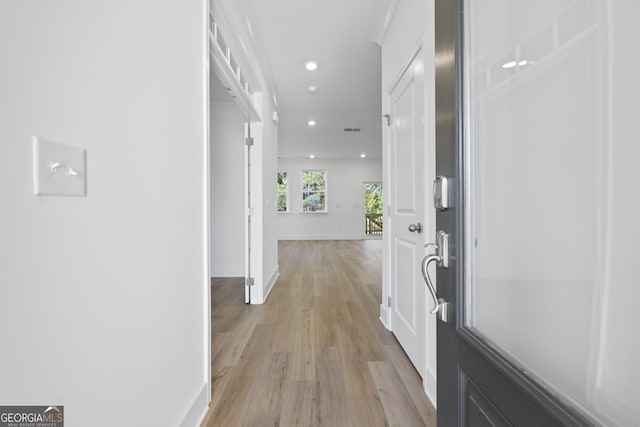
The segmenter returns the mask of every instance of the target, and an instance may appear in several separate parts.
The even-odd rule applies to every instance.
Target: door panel
[[[392,145],[395,175],[394,186],[395,205],[394,207],[396,215],[416,215],[416,207],[416,156],[417,144],[423,141],[416,141],[415,128],[415,86],[416,82],[412,75],[413,71],[409,70],[409,75],[401,81],[399,85],[392,95],[394,99],[392,109],[394,113],[393,117],[393,145]]]
[[[422,121],[424,110],[424,82],[422,52],[420,51],[404,71],[390,93],[390,188],[390,238],[391,300],[391,328],[420,375],[424,377],[425,363],[425,291],[420,274],[420,264],[424,250],[424,234],[418,231],[409,231],[410,225],[424,225],[424,193],[418,186],[424,181],[424,132]]]
[[[596,0],[497,2],[493,0],[436,0],[436,96],[437,120],[437,174],[451,176],[457,184],[454,208],[436,214],[437,227],[453,235],[452,268],[438,270],[438,294],[451,303],[455,314],[449,323],[438,322],[438,422],[440,426],[477,425],[585,426],[594,425],[635,426],[640,415],[640,397],[633,391],[640,378],[638,340],[627,325],[638,323],[638,311],[629,309],[640,295],[637,286],[628,286],[638,275],[615,261],[630,258],[628,250],[640,236],[636,219],[640,210],[640,194],[627,183],[640,181],[638,167],[616,168],[640,157],[640,150],[634,141],[638,121],[626,114],[640,90],[637,78],[626,71],[640,62],[628,55],[629,40],[640,37],[640,30],[628,17],[640,13],[639,3]],[[611,294],[617,301],[613,309]]]
[[[469,427],[507,427],[512,425],[502,416],[498,410],[478,387],[471,381],[469,381],[467,399],[468,423]]]
[[[414,272],[416,255],[416,243],[396,238],[394,244],[396,260],[395,259],[396,271],[395,283],[402,284],[401,289],[397,289],[395,301],[393,308],[397,318],[402,323],[396,328],[394,327],[395,334],[399,335],[406,331],[406,336],[402,336],[401,341],[410,341],[415,334],[418,328],[417,322],[418,314],[418,309],[415,303],[415,297],[419,289],[416,289],[417,283]]]

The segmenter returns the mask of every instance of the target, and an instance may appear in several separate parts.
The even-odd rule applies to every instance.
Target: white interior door
[[[252,218],[253,214],[251,188],[251,178],[252,174],[251,167],[251,154],[253,142],[251,134],[251,125],[248,121],[245,125],[245,195],[246,199],[245,208],[245,291],[245,298],[244,302],[248,304],[252,302],[252,297],[251,293],[255,280],[253,275],[251,266],[252,262],[251,256],[252,240]]]
[[[389,152],[390,189],[389,194],[390,243],[391,315],[391,329],[409,357],[420,375],[424,377],[425,365],[425,289],[421,272],[421,263],[424,252],[425,237],[424,144],[424,67],[422,51],[419,51],[404,70],[389,94],[390,115],[389,122],[390,129]]]

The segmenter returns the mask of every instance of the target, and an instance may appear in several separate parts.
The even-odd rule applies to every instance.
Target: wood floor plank
[[[215,366],[214,371],[212,374],[212,399],[210,405],[211,409],[218,408],[223,400],[229,398],[226,394],[227,387],[234,367],[228,366]]]
[[[289,362],[289,353],[272,353],[264,356],[269,359],[264,371],[259,374],[253,381],[261,386],[254,386],[249,406],[244,410],[246,410],[243,422],[243,426],[250,427],[257,427],[276,426],[280,425],[281,410],[287,381],[286,374]]]
[[[400,427],[411,426],[426,426],[420,415],[395,368],[391,362],[369,362],[368,364],[374,381],[376,384],[379,397],[383,408],[388,425]]]
[[[374,382],[368,367],[368,362],[362,359],[354,348],[349,349],[341,347],[341,354],[343,366],[344,378],[348,399],[350,422],[349,426],[368,426],[385,425],[385,415],[379,399],[376,385]]]
[[[242,278],[214,279],[212,285],[212,402],[202,427],[225,426],[375,426],[400,425],[409,427],[422,425],[435,426],[435,411],[422,391],[422,381],[391,333],[384,328],[379,319],[379,306],[381,299],[381,241],[284,241],[279,244],[280,276],[266,303],[260,306],[244,304],[244,283]]]
[[[316,425],[316,415],[317,411],[316,398],[318,383],[317,381],[287,381],[282,406],[280,417],[280,425],[285,426],[312,426]]]
[[[315,319],[311,309],[305,309],[299,312],[295,320],[295,333],[292,354],[292,360],[289,379],[295,381],[316,380],[315,353]]]
[[[264,356],[270,354],[270,344],[273,334],[273,325],[256,325],[253,333],[242,354],[239,364],[239,369],[234,369],[230,371],[224,393],[215,409],[214,416],[208,425],[213,426],[240,426],[243,422],[245,412],[252,403],[253,388],[261,385],[256,381],[268,366],[268,359]],[[217,392],[214,387],[213,393]]]
[[[316,364],[318,381],[317,394],[317,414],[316,425],[321,426],[349,426],[349,418],[346,388],[344,381],[344,374],[339,347],[327,347],[318,351]]]
[[[373,399],[371,396],[358,394],[356,395],[349,395],[348,405],[349,415],[349,427],[384,427],[388,425],[387,421],[380,402],[377,398],[377,394]]]
[[[408,393],[417,408],[424,423],[430,427],[436,427],[435,421],[436,417],[436,411],[430,403],[424,391],[422,381],[407,356],[399,345],[387,345],[385,347],[389,355],[390,359],[403,382]]]

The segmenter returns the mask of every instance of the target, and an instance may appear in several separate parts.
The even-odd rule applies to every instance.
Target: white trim
[[[242,110],[238,105],[236,102],[219,102],[215,100],[209,103],[211,104],[211,108],[216,111],[242,111]]]
[[[232,52],[235,61],[242,70],[245,77],[252,88],[256,91],[261,91],[265,84],[260,65],[257,60],[252,41],[245,31],[245,25],[236,7],[233,6],[233,2],[229,3],[231,6],[219,1],[213,1],[210,13],[213,17],[217,26],[220,30],[227,45]]]
[[[203,236],[204,274],[203,292],[204,336],[203,341],[205,356],[204,355],[205,408],[211,400],[212,386],[212,328],[211,323],[212,319],[211,304],[211,264],[211,240],[210,173],[210,125],[211,115],[210,84],[211,80],[209,34],[209,0],[202,0],[203,14],[203,61],[203,84],[205,91],[203,99],[204,104],[203,108],[205,116],[203,122],[204,126],[203,155]],[[192,408],[185,419],[184,424],[195,407]]]
[[[191,406],[179,426],[180,427],[198,427],[204,419],[208,411],[208,402],[211,400],[207,397],[210,393],[211,387],[207,381],[197,395]]]
[[[264,122],[250,122],[251,134],[254,139],[254,144],[251,148],[251,193],[250,191],[252,213],[251,220],[250,244],[247,246],[251,248],[250,259],[251,276],[254,280],[254,285],[250,289],[250,304],[262,304],[264,301],[264,229],[264,205],[263,198],[264,192],[263,171],[264,163],[263,154]],[[260,104],[262,104],[262,93],[259,93]]]
[[[416,57],[420,54],[423,48],[423,43],[424,36],[425,35],[421,34],[418,42],[415,48],[411,52],[407,59],[401,65],[399,73],[395,76],[391,83],[388,87],[386,94],[390,96],[397,86],[406,72],[413,62]]]
[[[209,31],[210,54],[214,64],[216,73],[222,83],[230,92],[241,109],[245,113],[255,121],[260,121],[261,117],[259,112],[254,104],[254,100],[248,94],[238,79],[239,71],[234,72],[232,69],[228,59],[229,51],[225,54],[216,41],[213,34]]]
[[[240,264],[239,265],[211,266],[211,278],[236,277],[245,277],[245,264]]]
[[[251,227],[254,217],[253,200],[250,196],[250,190],[253,184],[252,178],[253,176],[253,168],[250,168],[249,164],[253,154],[250,146],[245,144],[243,155],[244,181],[243,194],[244,208],[245,210],[243,222],[244,228],[244,265],[243,267],[244,273],[241,277],[246,279],[253,278],[251,273],[255,274],[252,269],[253,267],[251,256],[251,249],[253,246],[252,236],[253,228]],[[243,126],[244,128],[244,137],[247,138],[251,132],[251,122],[245,122]],[[244,303],[251,302],[251,289],[245,287],[245,294]],[[255,145],[255,136],[254,138],[254,147]]]
[[[276,267],[268,282],[265,284],[264,291],[264,301],[266,301],[277,280],[279,277],[279,266],[276,266]]]
[[[425,370],[425,377],[423,380],[423,388],[426,395],[434,407],[437,410],[437,397],[435,393],[437,393],[437,382],[435,373],[431,370],[427,366]],[[429,391],[434,390],[434,394]]]
[[[339,240],[364,240],[361,235],[282,235],[277,239],[280,240]]]
[[[384,194],[383,199],[383,219],[384,229],[382,237],[383,244],[382,267],[382,281],[380,313],[382,324],[390,331],[392,331],[391,313],[391,309],[387,307],[388,299],[391,294],[391,285],[392,281],[390,264],[391,260],[391,246],[390,233],[393,225],[390,220],[390,212],[392,189],[391,190],[389,158],[390,160],[390,137],[391,139],[390,127],[383,125],[382,134],[382,182]],[[382,106],[382,110],[390,114],[390,96],[387,94],[383,94],[381,102]]]
[[[384,304],[380,304],[380,315],[379,319],[383,325],[387,330],[391,331],[390,322],[390,311]]]

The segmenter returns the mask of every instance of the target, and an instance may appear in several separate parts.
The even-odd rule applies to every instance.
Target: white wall
[[[435,176],[435,111],[434,68],[428,64],[435,64],[434,41],[434,0],[421,1],[417,0],[402,0],[399,4],[382,45],[382,97],[383,113],[389,112],[389,89],[393,81],[399,74],[403,65],[421,43],[425,58],[425,115],[424,119],[425,129],[425,168],[424,187],[426,192],[431,192],[431,183]],[[426,375],[423,380],[426,392],[433,404],[436,405],[436,346],[435,317],[427,313],[426,338]],[[386,307],[390,283],[388,258],[383,260],[383,282],[381,312],[381,319],[389,326],[389,313]],[[431,197],[426,197],[426,206],[425,231],[422,238],[431,241],[435,235],[435,218]],[[385,188],[390,188],[388,172],[389,166],[386,161],[388,157],[388,127],[382,129],[385,136],[383,140],[383,152],[386,156],[383,167]],[[385,247],[389,253],[388,235],[384,235]],[[385,210],[385,219],[389,217]]]
[[[246,118],[244,114],[233,100],[223,90],[217,77],[212,75],[210,149],[211,205],[211,277],[244,277],[245,273],[245,182],[245,148],[244,139]]]
[[[142,2],[79,0],[0,2],[0,94],[0,159],[0,338],[0,403],[65,405],[66,427],[114,425],[131,426],[194,426],[206,408],[209,375],[207,356],[207,269],[205,207],[207,89],[206,2],[199,0],[159,0]],[[87,197],[33,196],[31,138],[35,135],[87,149]]]
[[[360,239],[364,237],[364,182],[382,182],[382,164],[380,160],[371,159],[339,160],[307,159],[279,159],[279,170],[288,172],[289,213],[277,213],[279,236],[280,240],[349,239]],[[325,169],[327,173],[327,207],[328,213],[301,213],[302,205],[301,169]],[[276,174],[272,178],[274,195],[276,190]],[[277,208],[273,206],[274,213]]]

